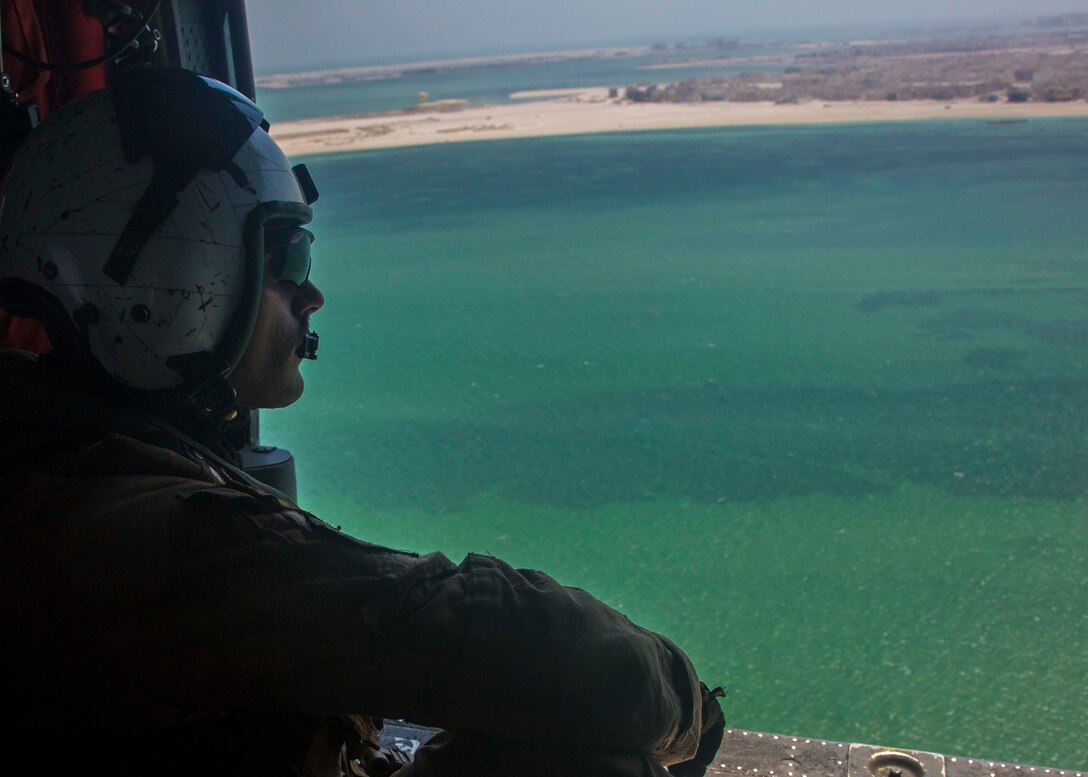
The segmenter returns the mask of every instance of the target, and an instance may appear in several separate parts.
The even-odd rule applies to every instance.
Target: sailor
[[[4,630],[6,756],[31,753],[42,766],[125,775],[375,775],[391,769],[376,750],[381,718],[401,718],[444,729],[400,775],[629,775],[700,774],[714,754],[724,725],[717,702],[681,650],[577,589],[565,588],[540,572],[516,569],[490,556],[470,555],[457,565],[440,554],[418,556],[359,541],[328,525],[240,469],[237,449],[245,439],[249,409],[289,406],[303,394],[302,361],[316,356],[317,338],[308,325],[325,300],[310,278],[312,205],[318,193],[304,167],[289,165],[256,104],[219,82],[182,70],[137,68],[50,116],[24,143],[4,184],[0,215],[0,304],[12,314],[42,321],[54,350],[39,357],[8,350],[0,359],[0,617]]]

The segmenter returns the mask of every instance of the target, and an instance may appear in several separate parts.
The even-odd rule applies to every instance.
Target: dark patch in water
[[[1027,331],[1038,340],[1047,345],[1067,347],[1083,347],[1088,346],[1088,318],[1075,319],[1045,323],[1036,323],[1030,326]]]
[[[886,292],[874,293],[862,298],[857,304],[857,308],[862,312],[873,313],[892,307],[931,307],[939,305],[944,298],[944,293],[936,291],[909,291]]]
[[[1027,335],[1046,346],[1083,348],[1088,346],[1088,317],[1045,322],[996,310],[963,308],[937,318],[923,320],[916,325],[920,331],[948,340],[972,340],[977,334],[993,332],[1017,332]]]
[[[957,495],[1073,499],[1088,496],[1088,471],[1081,452],[1088,432],[1088,381],[994,381],[942,390],[872,392],[856,390],[739,391],[711,385],[672,390],[595,394],[555,404],[526,404],[503,408],[485,419],[444,423],[394,422],[364,426],[359,437],[339,439],[336,433],[322,436],[333,449],[360,451],[361,498],[378,509],[420,508],[439,512],[461,508],[483,494],[494,493],[525,503],[577,508],[634,501],[669,495],[705,503],[737,503],[816,494],[855,497],[885,492],[888,483],[905,480],[932,485]]]
[[[981,297],[988,299],[1013,297],[1020,299],[1029,294],[1088,297],[1088,291],[1081,287],[1064,287],[1028,288],[1021,286],[991,288],[977,288],[953,290],[907,290],[873,293],[862,298],[857,304],[858,311],[872,314],[893,307],[935,307],[950,299],[968,300]]]
[[[940,317],[919,322],[918,329],[948,340],[968,340],[980,332],[1026,330],[1025,322],[1018,316],[999,311],[983,309],[961,308]]]
[[[1088,258],[1075,255],[1049,255],[1041,256],[1031,253],[1021,259],[1020,264],[1028,268],[1054,274],[1083,273],[1088,269]]]
[[[1020,350],[999,348],[976,348],[964,356],[962,361],[965,365],[978,368],[1002,370],[1015,369],[1026,356],[1026,352]]]

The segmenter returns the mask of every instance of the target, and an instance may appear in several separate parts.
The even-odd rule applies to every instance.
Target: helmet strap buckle
[[[166,366],[180,373],[184,380],[183,389],[186,403],[197,408],[210,418],[221,424],[231,421],[238,417],[240,409],[236,401],[237,393],[225,379],[230,367],[224,360],[207,351],[193,353],[175,355],[166,359]]]

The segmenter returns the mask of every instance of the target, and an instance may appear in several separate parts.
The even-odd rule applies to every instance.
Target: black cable
[[[137,7],[117,0],[95,0],[114,14],[104,20],[104,27],[108,30],[121,27],[129,23],[135,23],[141,26],[147,26],[150,17],[145,17]]]
[[[90,60],[71,64],[56,64],[37,60],[30,56],[13,48],[7,44],[3,44],[3,50],[10,54],[23,63],[42,70],[57,71],[69,71],[85,69],[99,65],[117,57],[134,44],[148,28],[145,24],[141,24],[137,32],[122,45]],[[134,9],[134,13],[142,18],[140,20],[150,20],[158,10],[162,0],[154,0],[154,4],[149,13],[145,15]]]
[[[97,0],[102,4],[110,8],[122,19],[131,17],[138,22],[145,23],[149,19],[143,15],[137,7],[130,5],[119,0]]]

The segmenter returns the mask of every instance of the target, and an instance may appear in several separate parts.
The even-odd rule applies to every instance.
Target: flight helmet
[[[245,351],[256,320],[263,280],[266,226],[297,226],[310,222],[317,191],[303,165],[293,167],[268,133],[268,124],[254,102],[221,82],[181,69],[138,67],[119,75],[110,89],[91,93],[52,114],[30,134],[15,157],[0,200],[0,304],[14,314],[41,319],[53,343],[66,342],[90,357],[119,385],[140,391],[180,393],[193,401],[213,383],[222,385]],[[299,261],[309,268],[308,242],[291,262],[300,282]]]

